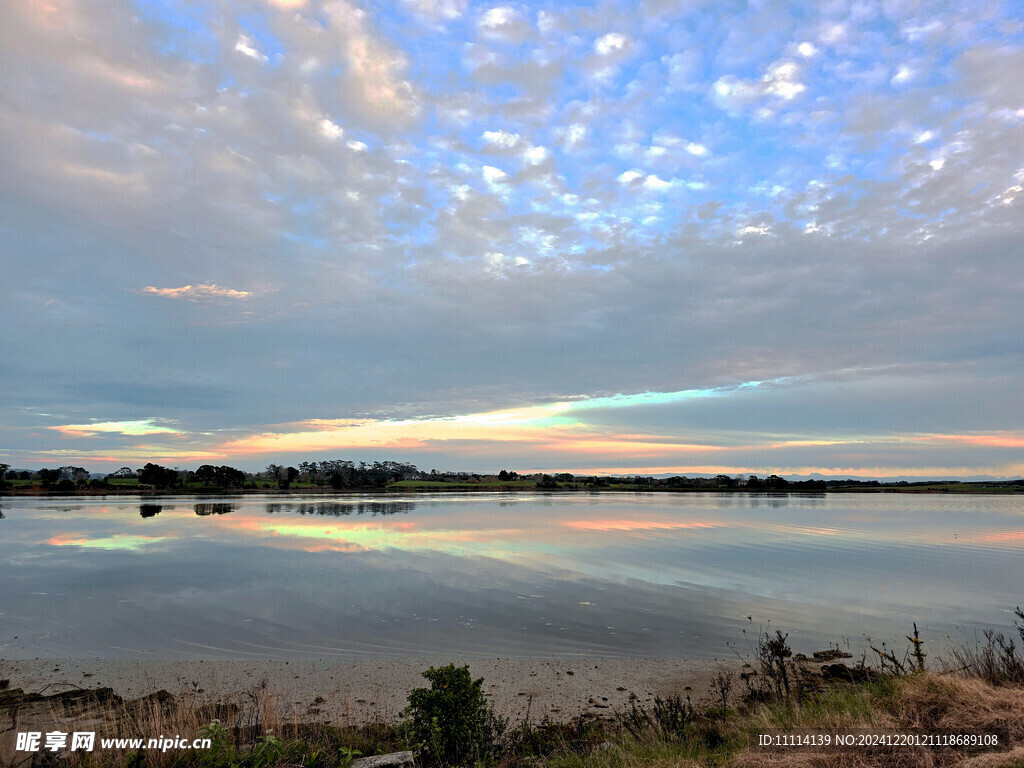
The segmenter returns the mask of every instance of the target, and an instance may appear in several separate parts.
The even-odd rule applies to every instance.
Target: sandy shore
[[[11,688],[50,693],[77,688],[109,687],[124,698],[136,698],[164,688],[176,695],[199,689],[210,698],[240,701],[265,679],[281,712],[305,720],[322,720],[346,725],[398,718],[410,689],[427,685],[420,673],[431,665],[468,663],[473,677],[484,677],[484,691],[499,713],[520,720],[529,712],[532,720],[548,717],[562,721],[583,713],[609,714],[616,708],[628,707],[632,695],[643,704],[657,696],[673,693],[689,694],[695,702],[706,698],[718,662],[638,658],[464,659],[448,657],[390,657],[350,660],[238,661],[69,659],[0,660],[0,679],[9,679]],[[740,667],[736,660],[724,661],[731,669]]]

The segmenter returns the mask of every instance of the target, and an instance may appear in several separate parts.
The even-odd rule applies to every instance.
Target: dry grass
[[[966,760],[963,764],[962,768],[1024,768],[1024,747],[1018,747],[1001,754],[989,754],[973,757]]]
[[[898,687],[893,702],[901,723],[920,731],[931,733],[995,733],[1018,744],[1024,741],[1024,686],[996,686],[983,680],[947,676],[923,675],[907,679]]]
[[[982,680],[946,675],[922,674],[877,680],[867,684],[836,684],[803,701],[758,703],[724,716],[720,703],[696,714],[681,733],[670,738],[654,726],[632,735],[585,724],[567,724],[523,732],[519,749],[510,749],[499,763],[504,768],[530,765],[539,768],[953,768],[1024,768],[1024,686],[993,685]],[[268,730],[282,740],[281,752],[260,768],[307,766],[330,768],[344,764],[343,746],[372,754],[402,749],[392,725],[360,728],[304,722],[309,712],[278,696],[264,684],[253,687],[239,704],[216,703],[190,689],[171,697],[154,695],[138,701],[31,709],[21,714],[14,730],[95,730],[100,737],[150,738],[162,735],[192,737],[215,718],[228,729],[236,759],[216,765],[252,766],[252,750]],[[758,734],[910,733],[930,734],[967,733],[999,735],[1000,750],[985,753],[940,749],[897,747],[852,748],[757,747]],[[134,759],[126,751],[98,750],[92,753],[61,753],[60,767],[78,768],[191,768],[210,764],[203,753],[143,751]],[[9,732],[0,737],[0,764],[26,768],[57,763],[13,751],[13,735]],[[319,702],[321,711],[344,716],[344,702]]]
[[[193,689],[184,689],[176,696],[164,692],[128,702],[116,698],[78,702],[68,705],[60,701],[32,702],[12,711],[11,718],[0,737],[0,766],[32,766],[53,764],[52,754],[14,752],[14,734],[20,731],[95,731],[97,744],[94,752],[60,750],[60,768],[170,768],[210,764],[208,751],[160,750],[99,749],[101,738],[146,739],[164,737],[201,738],[203,729],[214,722],[224,726],[235,758],[217,765],[248,766],[253,749],[269,734],[282,740],[280,756],[264,766],[336,766],[344,763],[342,750],[347,747],[365,755],[402,749],[392,726],[385,723],[357,727],[351,724],[347,708],[323,702],[325,710],[341,715],[334,723],[308,722],[307,712],[275,694],[264,682],[248,690],[240,703],[213,700]]]

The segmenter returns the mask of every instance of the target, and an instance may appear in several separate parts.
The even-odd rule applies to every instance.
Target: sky
[[[873,477],[1021,477],[1024,459],[1024,2],[757,2],[684,0],[536,4],[449,0],[210,0],[19,0],[0,7],[0,462],[27,468],[73,464],[100,471],[152,462],[185,468],[213,462],[247,469],[317,459],[402,460],[426,469]]]

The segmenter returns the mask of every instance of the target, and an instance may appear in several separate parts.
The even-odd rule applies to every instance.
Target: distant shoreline
[[[820,489],[757,490],[742,488],[576,488],[572,487],[552,488],[528,488],[520,486],[481,485],[456,483],[426,487],[411,485],[395,485],[384,488],[335,489],[328,487],[305,487],[286,489],[264,487],[250,488],[194,488],[160,489],[142,487],[97,489],[86,488],[71,491],[39,488],[11,488],[0,490],[0,497],[73,497],[142,496],[147,497],[249,495],[348,497],[353,496],[392,496],[400,494],[467,493],[494,494],[595,494],[618,493],[647,494],[686,494],[709,493],[734,495],[741,494],[771,497],[794,495],[803,496],[818,496],[829,494],[899,493],[904,494],[1024,495],[1024,486],[980,482],[913,483],[905,486],[891,485],[848,487],[832,487]]]

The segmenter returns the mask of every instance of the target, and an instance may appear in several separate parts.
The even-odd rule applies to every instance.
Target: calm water
[[[732,657],[731,644],[744,653],[758,625],[789,630],[796,649],[808,652],[839,641],[857,650],[884,641],[901,649],[914,620],[933,649],[984,626],[1010,627],[1012,607],[1024,603],[1024,499],[1003,496],[611,494],[497,496],[462,494],[358,499],[286,496],[57,499],[3,498],[0,508],[0,657],[64,656],[245,658],[457,653],[484,656],[561,654]]]

